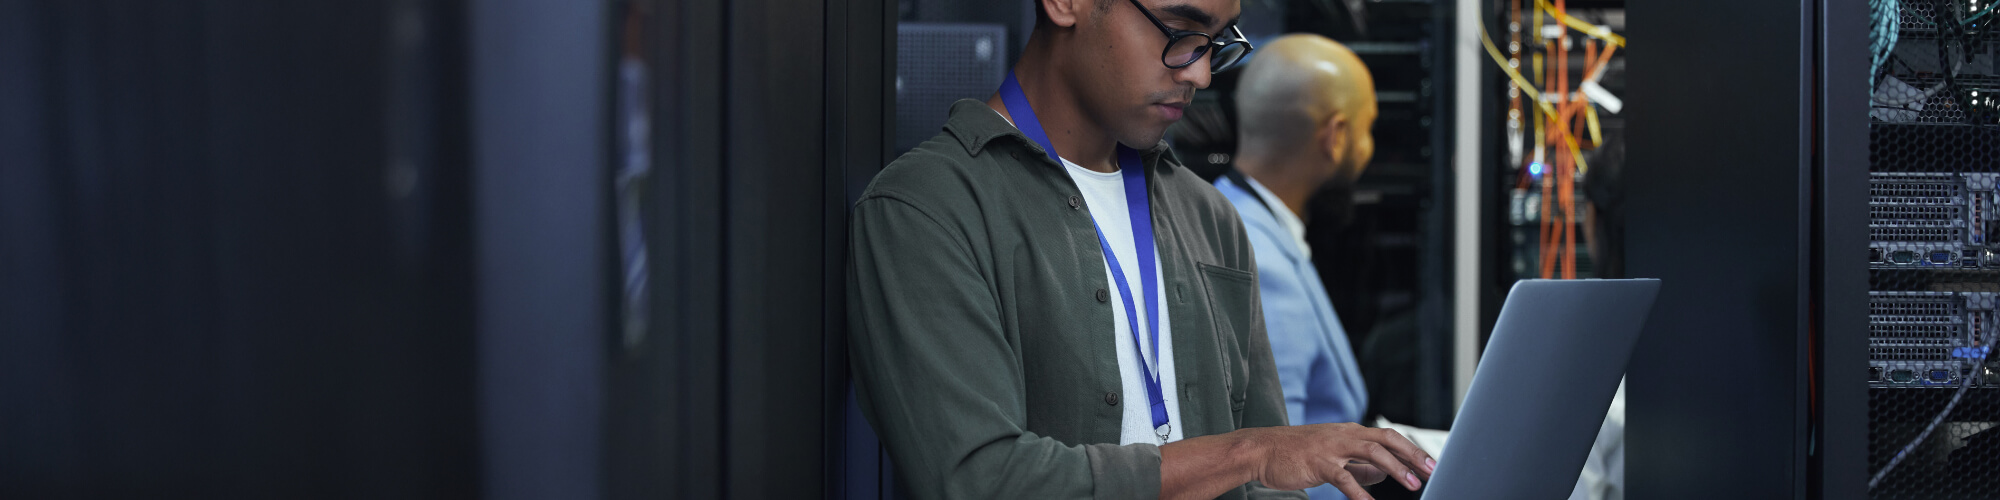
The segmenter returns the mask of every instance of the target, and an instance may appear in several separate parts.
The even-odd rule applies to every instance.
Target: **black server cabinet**
[[[1679,2],[1635,2],[1629,5],[1629,118],[1627,275],[1665,279],[1660,297],[1628,370],[1627,491],[1631,499],[1718,495],[1731,498],[1860,498],[1867,494],[1867,343],[1869,271],[1865,267],[1867,184],[1868,1],[1832,0],[1787,3],[1695,0]]]
[[[645,342],[632,347],[609,341],[608,496],[618,498],[863,498],[852,491],[880,485],[878,447],[851,434],[851,426],[865,423],[845,408],[848,376],[844,295],[848,202],[889,159],[895,116],[896,2],[877,0],[802,2],[774,0],[634,0],[643,16],[642,45],[654,79],[646,90],[657,117],[650,153],[658,159],[645,188],[649,194],[642,216],[651,251],[651,314]]]

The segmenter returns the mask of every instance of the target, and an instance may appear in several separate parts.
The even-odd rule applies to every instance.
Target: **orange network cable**
[[[1559,237],[1555,222],[1560,218],[1560,205],[1556,203],[1560,192],[1561,166],[1562,156],[1558,153],[1552,160],[1544,165],[1545,173],[1541,180],[1543,185],[1542,194],[1543,216],[1541,220],[1538,252],[1540,277],[1544,279],[1551,278],[1556,261],[1555,250]],[[1554,75],[1547,70],[1554,62],[1542,63],[1548,58],[1538,58],[1534,70],[1540,78],[1541,89],[1556,89]],[[1541,9],[1537,8],[1533,36],[1547,44],[1543,34]],[[1545,113],[1537,118],[1544,123],[1545,130],[1554,128],[1554,121],[1559,113]],[[1538,151],[1552,145],[1553,136],[1537,137],[1542,141],[1538,146]],[[1555,205],[1555,213],[1552,217],[1550,205]],[[1550,95],[1543,93],[1545,103]]]
[[[1562,271],[1564,279],[1574,279],[1576,274],[1576,256],[1578,225],[1577,216],[1579,212],[1576,200],[1574,180],[1577,172],[1566,167],[1565,174],[1563,199],[1565,204],[1564,217],[1565,223]],[[1592,107],[1586,99],[1570,98],[1565,116],[1571,130],[1582,128],[1585,112]],[[1584,39],[1584,75],[1593,74],[1591,67],[1596,58],[1596,45],[1593,40]],[[1562,44],[1566,52],[1568,43],[1566,38]],[[1564,96],[1570,96],[1566,83]],[[1563,77],[1567,78],[1567,72],[1565,68]],[[1568,61],[1565,53],[1564,61]]]
[[[1553,255],[1560,259],[1564,279],[1574,279],[1573,261],[1574,253],[1573,233],[1574,223],[1572,164],[1573,156],[1564,156],[1558,155],[1557,182],[1561,227],[1561,239]],[[1558,23],[1556,42],[1557,55],[1556,66],[1556,96],[1565,102],[1562,115],[1552,118],[1560,120],[1567,126],[1569,114],[1574,108],[1574,100],[1570,98],[1568,74],[1568,42],[1566,28]],[[1550,12],[1563,12],[1565,0],[1556,0],[1556,7]],[[1543,278],[1549,278],[1548,272]]]
[[[1569,156],[1558,153],[1548,165],[1549,171],[1543,178],[1543,206],[1554,205],[1555,212],[1551,218],[1545,209],[1541,227],[1540,246],[1538,250],[1540,277],[1544,279],[1553,278],[1563,259],[1569,214],[1568,194],[1570,185],[1567,174]],[[1558,112],[1546,114],[1541,119],[1549,121],[1548,128],[1558,128],[1567,124],[1566,116],[1570,108],[1566,90],[1567,78],[1567,56],[1563,39],[1563,26],[1554,25],[1556,36],[1549,47],[1550,63],[1535,68],[1542,78],[1542,89],[1552,89]],[[1537,36],[1548,38],[1542,32],[1540,8],[1538,4],[1535,29]],[[1549,135],[1540,146],[1555,149],[1557,137]]]
[[[1579,212],[1575,193],[1576,185],[1575,178],[1581,172],[1572,161],[1579,158],[1565,158],[1560,181],[1564,226],[1564,241],[1560,249],[1562,256],[1562,273],[1564,279],[1575,279],[1576,257],[1578,223],[1577,216]],[[1593,109],[1588,99],[1573,97],[1566,82],[1569,73],[1565,67],[1562,71],[1563,85],[1561,95],[1569,98],[1562,118],[1568,126],[1568,130],[1575,130],[1585,126],[1586,118],[1592,135],[1592,149],[1601,141],[1601,135],[1597,130]],[[1617,44],[1607,41],[1602,52],[1598,51],[1596,40],[1584,39],[1585,67],[1581,73],[1584,81],[1593,81],[1605,68]],[[1563,62],[1567,63],[1567,38],[1560,48],[1564,51]]]
[[[1553,278],[1559,273],[1565,279],[1575,278],[1578,219],[1575,179],[1587,171],[1575,130],[1588,127],[1593,148],[1602,143],[1594,109],[1588,100],[1572,89],[1570,76],[1568,30],[1573,28],[1591,38],[1604,40],[1602,51],[1596,39],[1583,39],[1583,70],[1577,80],[1577,89],[1599,77],[1617,48],[1623,46],[1626,40],[1603,27],[1589,25],[1566,15],[1566,0],[1557,0],[1552,6],[1548,0],[1535,0],[1531,33],[1540,38],[1544,12],[1555,20],[1552,68],[1543,65],[1541,54],[1534,54],[1533,74],[1541,80],[1541,88],[1555,90],[1553,97],[1540,93],[1520,72],[1521,0],[1510,2],[1510,41],[1508,58],[1503,59],[1482,26],[1481,43],[1511,79],[1509,119],[1510,131],[1532,115],[1538,152],[1554,148],[1558,152],[1538,169],[1533,166],[1538,157],[1523,156],[1523,168],[1516,189],[1525,188],[1539,175],[1541,196],[1539,200],[1539,268],[1542,278]],[[1534,107],[1522,106],[1522,94],[1536,102]]]

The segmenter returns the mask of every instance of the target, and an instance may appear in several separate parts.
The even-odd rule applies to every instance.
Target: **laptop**
[[[1422,498],[1429,499],[1567,499],[1575,485],[1658,292],[1659,279],[1624,280],[1524,280],[1516,283],[1508,296],[1453,425],[1449,439]]]

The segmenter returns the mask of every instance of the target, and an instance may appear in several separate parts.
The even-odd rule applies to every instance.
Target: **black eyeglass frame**
[[[1241,32],[1239,27],[1233,24],[1223,30],[1222,34],[1226,35],[1233,32],[1233,38],[1218,41],[1215,36],[1199,31],[1173,29],[1162,22],[1144,5],[1137,0],[1129,1],[1169,39],[1162,51],[1161,62],[1170,69],[1180,69],[1192,65],[1203,57],[1212,54],[1219,54],[1231,45],[1240,44],[1244,46],[1243,52],[1232,59],[1221,64],[1212,63],[1210,70],[1213,75],[1234,67],[1256,48]],[[1169,53],[1180,40],[1197,35],[1209,41],[1196,48],[1188,60],[1178,65],[1168,62]]]

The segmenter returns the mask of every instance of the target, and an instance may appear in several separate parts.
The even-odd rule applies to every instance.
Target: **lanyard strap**
[[[1158,286],[1153,231],[1144,169],[1138,151],[1119,145],[1117,151],[1141,282],[1141,294],[1148,319],[1146,331],[1150,334],[1150,344],[1141,335],[1132,291],[1128,280],[1100,226],[1093,220],[1102,252],[1119,291],[1144,377],[1154,432],[1164,441],[1171,434],[1159,370],[1159,307],[1157,295]],[[1030,105],[1014,74],[1010,71],[1000,90],[1001,97],[1013,122],[1025,135],[1043,148],[1050,158],[1058,164],[1062,163]],[[1146,352],[1149,344],[1154,354],[1149,360]]]

